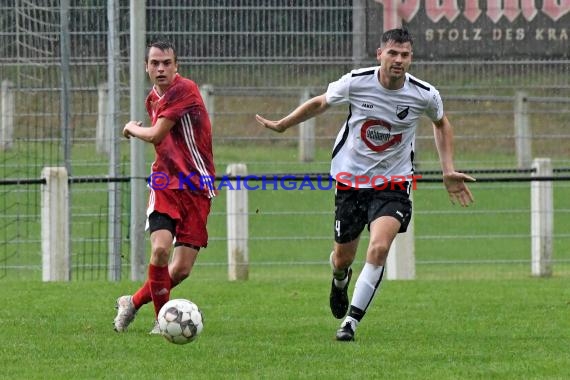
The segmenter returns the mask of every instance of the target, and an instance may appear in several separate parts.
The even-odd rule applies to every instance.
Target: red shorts
[[[147,217],[154,211],[167,215],[176,222],[175,235],[176,243],[181,244],[188,244],[200,247],[206,247],[208,242],[207,223],[207,219],[210,212],[211,203],[211,199],[200,193],[187,190],[169,189],[155,190],[151,188],[150,193],[147,211]],[[147,221],[147,230],[148,228],[148,219]]]

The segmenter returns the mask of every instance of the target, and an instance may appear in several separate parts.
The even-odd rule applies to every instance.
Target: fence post
[[[367,58],[366,46],[367,28],[367,0],[353,0],[352,5],[352,55],[353,67],[356,68],[362,67],[363,63]]]
[[[248,256],[248,194],[246,189],[241,189],[240,179],[231,182],[232,186],[230,190],[227,190],[227,224],[228,258],[228,277],[230,281],[241,280],[248,280],[249,261]],[[231,176],[238,176],[243,177],[247,175],[247,168],[245,164],[241,163],[234,163],[227,166],[227,174]]]
[[[552,245],[553,223],[553,196],[552,181],[531,181],[531,234],[532,258],[531,267],[533,276],[547,277],[552,275]],[[553,172],[550,158],[536,158],[533,162],[532,168],[535,169],[533,176],[552,176]]]
[[[209,84],[205,84],[200,87],[200,93],[204,102],[204,104],[208,113],[210,121],[213,126],[214,123],[214,115],[215,111],[214,100],[214,89],[213,85]]]
[[[108,101],[109,91],[109,85],[105,82],[98,85],[98,109],[96,129],[96,152],[100,154],[110,154],[112,134],[111,128],[113,128],[113,121],[109,114],[109,105]]]
[[[46,180],[46,184],[41,186],[41,230],[42,252],[42,277],[43,281],[70,281],[71,266],[69,243],[70,238],[69,234],[68,223],[69,214],[68,209],[68,176],[66,168],[62,167],[46,167],[42,169],[41,176]]]
[[[414,222],[413,213],[406,233],[402,233],[397,235],[391,246],[386,263],[387,279],[390,280],[411,280],[415,279],[415,245]],[[412,200],[413,193],[411,191],[410,196],[410,200]]]
[[[11,149],[13,144],[14,119],[15,111],[15,105],[13,83],[8,80],[3,80],[1,84],[0,95],[0,113],[1,117],[0,122],[0,150],[3,151]]]
[[[148,174],[148,170],[145,158],[145,142],[136,138],[130,138],[130,173],[131,177],[130,188],[130,237],[131,281],[145,281],[148,266],[147,251],[147,242],[145,238],[145,230],[147,199],[147,184],[145,178]],[[130,71],[129,76],[130,84],[129,89],[130,119],[143,121],[148,117],[145,106],[146,88],[145,74],[140,66],[140,52],[144,51],[146,44],[146,2],[138,0],[129,0],[130,47],[129,62]]]
[[[315,118],[312,118],[300,124],[299,129],[299,161],[304,162],[310,162],[314,161],[315,155]],[[309,88],[305,88],[302,93],[300,100],[301,105],[312,97],[311,91]]]
[[[528,108],[527,93],[519,91],[515,93],[514,114],[514,128],[517,162],[518,168],[528,168],[531,164],[532,157],[531,148],[531,135]]]

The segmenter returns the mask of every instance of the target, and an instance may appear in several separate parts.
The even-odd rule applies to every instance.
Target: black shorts
[[[412,203],[407,192],[402,190],[378,190],[371,188],[357,189],[351,188],[346,190],[337,189],[335,195],[335,241],[338,243],[346,243],[354,240],[360,235],[366,225],[370,228],[370,223],[381,216],[391,216],[397,219],[401,224],[399,233],[406,232],[408,226],[412,215]]]

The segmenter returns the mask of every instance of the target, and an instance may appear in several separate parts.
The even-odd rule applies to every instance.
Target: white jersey
[[[372,188],[372,179],[376,177],[374,184],[380,184],[397,176],[411,176],[413,172],[413,159],[415,139],[415,132],[422,114],[426,114],[433,122],[443,118],[443,105],[439,92],[429,83],[422,81],[407,73],[404,86],[397,90],[386,90],[379,82],[379,66],[354,70],[346,74],[336,81],[329,84],[326,94],[326,102],[330,105],[349,104],[348,116],[335,141],[331,166],[331,174],[334,178],[352,186],[358,181],[360,188]],[[367,184],[362,178],[371,179]],[[355,176],[361,176],[360,180],[355,180]]]

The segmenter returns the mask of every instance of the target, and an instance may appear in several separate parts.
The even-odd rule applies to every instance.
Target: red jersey
[[[176,74],[172,83],[161,97],[153,86],[145,102],[146,108],[154,126],[159,118],[163,117],[175,122],[173,127],[161,142],[155,145],[156,158],[152,165],[152,174],[159,173],[167,176],[168,185],[163,188],[176,189],[189,189],[202,192],[210,198],[215,196],[214,180],[215,176],[215,171],[213,159],[211,123],[201,95],[197,86],[193,81]]]

